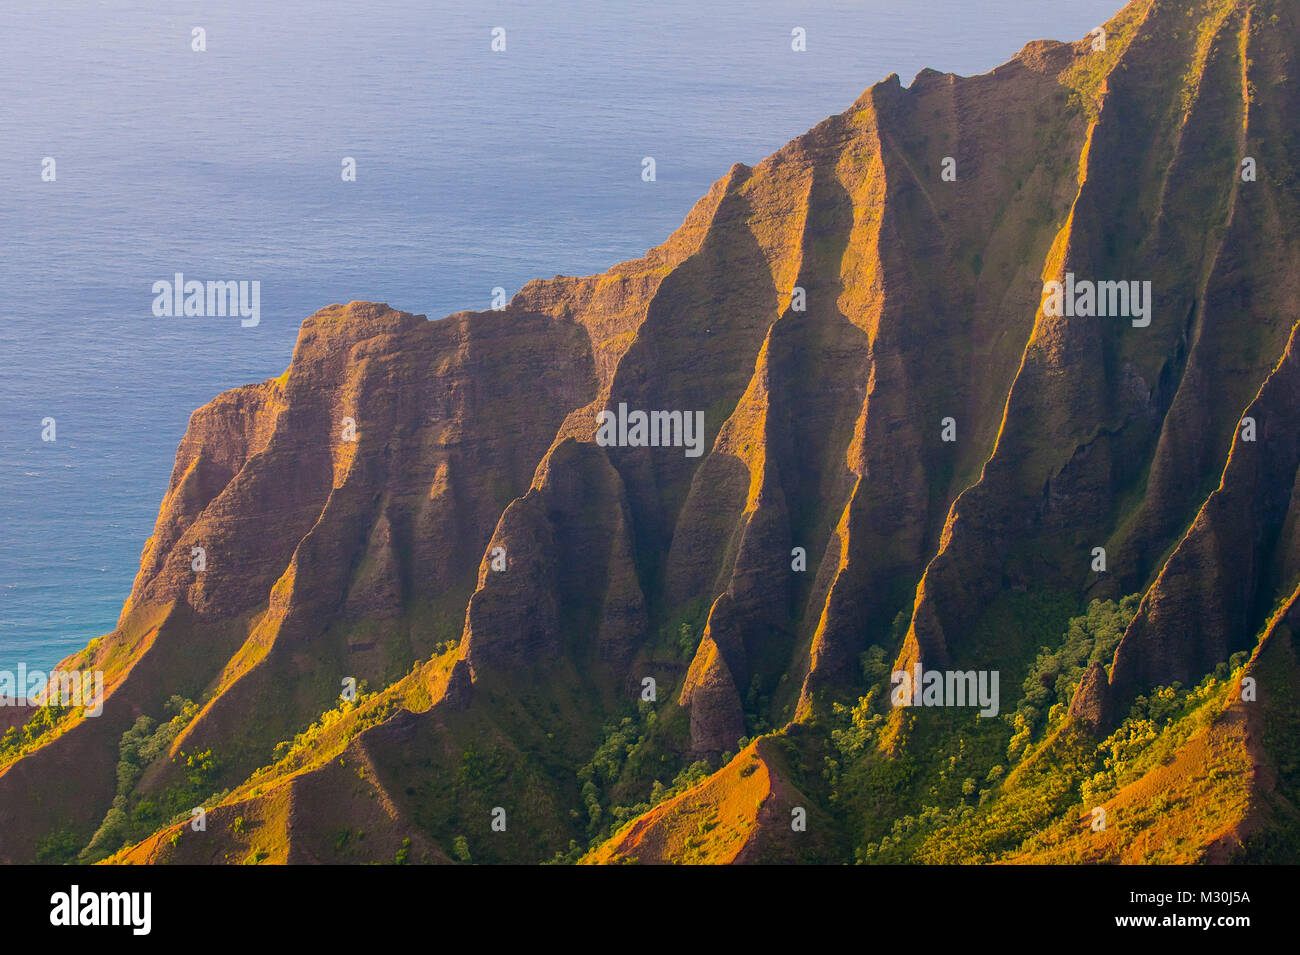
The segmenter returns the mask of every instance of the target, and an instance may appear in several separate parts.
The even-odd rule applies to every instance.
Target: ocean
[[[596,273],[660,243],[733,162],[755,163],[896,71],[906,85],[923,66],[967,75],[989,71],[1035,38],[1079,39],[1115,12],[1120,0],[924,0],[914,3],[677,2],[451,3],[408,0],[224,0],[5,0],[0,18],[0,670],[48,667],[114,626],[154,521],[190,412],[226,388],[279,375],[288,364],[300,321],[325,304],[371,299],[436,318],[457,310],[488,308],[497,285],[512,293],[532,278]],[[261,322],[245,328],[237,317],[155,317],[152,285],[179,272],[188,278],[261,282]],[[344,156],[356,161],[356,182],[341,178]],[[655,182],[641,180],[646,156],[655,159]],[[791,49],[795,27],[806,33],[806,51]],[[204,30],[205,52],[192,50],[195,27]],[[505,50],[491,49],[496,27],[504,28]]]

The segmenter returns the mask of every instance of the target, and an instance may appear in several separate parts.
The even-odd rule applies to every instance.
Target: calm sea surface
[[[324,304],[362,299],[437,317],[459,309],[488,307],[494,285],[513,292],[531,278],[599,272],[662,241],[733,161],[755,163],[895,71],[906,84],[924,66],[964,74],[985,73],[1035,38],[1079,39],[1114,12],[1121,0],[926,0],[852,3],[702,2],[451,3],[408,0],[99,0],[4,0],[0,13],[0,667],[48,667],[114,625],[168,482],[175,450],[192,410],[225,388],[278,375],[287,366],[300,320]],[[155,318],[151,285],[178,272],[194,278],[260,280],[262,323],[243,329],[237,318]],[[340,161],[355,157],[357,182],[341,182]],[[656,158],[657,182],[641,181],[643,156]],[[790,50],[794,27],[806,29],[807,53]],[[205,28],[207,52],[191,51],[192,28]],[[44,156],[56,159],[56,181],[40,179]],[[506,52],[491,51],[491,32],[506,30]],[[57,441],[40,440],[46,417],[55,418]]]

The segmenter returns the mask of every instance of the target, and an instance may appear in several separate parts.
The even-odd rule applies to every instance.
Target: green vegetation
[[[472,860],[467,841],[463,835],[457,835],[453,841],[453,848],[452,855],[458,861],[465,864],[470,864]]]
[[[373,706],[380,694],[369,691],[366,682],[362,681],[357,688],[356,699],[342,701],[335,707],[322,713],[319,719],[290,740],[280,741],[273,749],[272,758],[275,765],[286,768],[303,765],[319,753],[321,739],[346,717],[358,711],[363,711],[348,724],[345,736],[349,741],[366,728],[380,723],[399,708],[399,703],[390,697]]]
[[[1104,801],[1125,785],[1139,778],[1154,767],[1170,760],[1177,749],[1215,716],[1216,708],[1209,703],[1221,703],[1224,685],[1231,683],[1249,656],[1239,652],[1226,664],[1221,664],[1215,673],[1207,675],[1197,687],[1186,691],[1177,683],[1136,699],[1127,718],[1113,733],[1098,745],[1096,753],[1103,767],[1081,785],[1081,792],[1084,802],[1094,805]]]
[[[38,864],[51,865],[75,863],[81,845],[79,837],[71,829],[61,829],[53,832],[39,842],[36,849],[35,860]]]
[[[884,648],[872,647],[861,657],[868,690],[855,704],[835,704],[821,729],[829,741],[822,772],[828,807],[855,845],[854,858],[860,863],[980,863],[1007,859],[1032,849],[1040,831],[1063,839],[1084,807],[1100,804],[1163,763],[1221,711],[1227,691],[1247,660],[1245,653],[1234,656],[1194,688],[1164,687],[1136,700],[1124,722],[1101,743],[1065,723],[1069,701],[1088,664],[1108,661],[1138,606],[1137,594],[1118,601],[1093,601],[1082,615],[1071,618],[1054,647],[1042,646],[1027,672],[1016,706],[995,719],[980,718],[971,711],[945,708],[894,710],[889,703],[888,663]],[[894,745],[894,733],[906,739],[906,745]]]
[[[1276,778],[1276,789],[1265,797],[1276,816],[1266,826],[1248,838],[1237,861],[1264,864],[1293,864],[1300,856],[1300,726],[1300,711],[1294,699],[1280,694],[1265,694],[1261,701],[1263,708],[1263,745],[1271,760]],[[1261,655],[1258,672],[1260,680],[1276,686],[1292,685],[1296,675],[1293,662],[1298,641],[1288,626],[1282,625],[1276,634],[1278,641],[1289,637],[1290,648],[1276,647],[1279,652]]]
[[[193,806],[217,804],[221,796],[210,794],[222,764],[211,750],[178,754],[177,763],[184,768],[184,782],[152,798],[137,795],[137,789],[148,768],[164,759],[175,741],[199,712],[198,704],[174,694],[164,706],[172,718],[161,724],[144,714],[120,738],[117,771],[117,791],[112,805],[94,835],[77,857],[83,862],[93,862],[105,858],[122,847],[144,838],[166,823],[188,818]],[[236,832],[242,827],[242,818],[236,820]]]
[[[1008,758],[1015,759],[1046,724],[1058,725],[1087,666],[1099,662],[1105,664],[1107,669],[1124,632],[1136,613],[1141,595],[1124,597],[1117,605],[1114,601],[1093,601],[1085,614],[1070,621],[1061,645],[1055,650],[1043,646],[1023,685],[1021,698],[1010,718],[1016,732],[1009,745]]]
[[[715,769],[702,759],[685,766],[676,754],[684,740],[675,736],[672,728],[662,728],[659,714],[651,704],[641,702],[634,717],[626,717],[605,727],[605,739],[577,774],[586,815],[585,829],[589,848],[595,847],[632,819],[703,780]]]
[[[22,727],[10,727],[0,738],[0,766],[7,764],[36,748],[73,714],[74,709],[57,705],[37,707],[35,712]]]

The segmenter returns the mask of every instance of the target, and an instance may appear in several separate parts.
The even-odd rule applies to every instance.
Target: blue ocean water
[[[175,450],[192,410],[228,387],[277,375],[287,366],[300,320],[323,305],[366,298],[430,316],[489,305],[493,286],[513,292],[531,278],[599,272],[662,241],[733,161],[755,163],[895,71],[906,84],[923,66],[970,75],[993,68],[1035,38],[1078,39],[1115,12],[1120,0],[921,0],[915,3],[661,0],[653,4],[579,0],[559,4],[414,0],[61,0],[6,0],[0,11],[0,633],[0,669],[47,667],[114,626],[168,482]],[[244,329],[237,318],[155,318],[151,287],[179,271],[198,279],[260,280],[262,322]],[[340,179],[344,156],[356,158],[357,182]],[[640,179],[644,156],[656,158],[656,183]],[[793,28],[806,30],[807,52],[791,51]],[[190,49],[194,27],[206,30],[206,53]],[[506,51],[491,51],[492,29],[505,28]],[[42,442],[42,420],[55,418],[56,441]],[[44,157],[55,159],[55,181],[41,181]]]

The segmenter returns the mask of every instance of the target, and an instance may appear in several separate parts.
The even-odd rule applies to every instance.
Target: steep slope
[[[1179,833],[1178,861],[1284,855],[1294,849],[1294,789],[1282,727],[1294,723],[1294,596],[1300,580],[1300,386],[1294,313],[1300,273],[1295,146],[1298,5],[1292,0],[1134,1],[1105,26],[1106,42],[1035,42],[993,73],[967,78],[924,71],[905,89],[895,75],[756,166],[734,165],[661,247],[598,276],[531,282],[504,309],[432,321],[369,302],[330,306],[305,320],[286,375],[226,393],[195,413],[118,628],[64,664],[106,671],[104,716],[61,715],[28,744],[0,749],[0,859],[161,862],[326,861],[1131,861],[1156,858],[1161,825]],[[890,672],[915,666],[1001,673],[1000,717],[890,706]],[[1103,317],[1054,314],[1046,282],[1150,282],[1149,311]],[[1202,815],[1150,814],[1155,801],[1185,798],[1194,768],[1247,777]],[[677,414],[657,441],[606,443],[599,415],[622,410]],[[1138,593],[1118,632],[1088,630],[1079,661],[1059,662],[1081,611]],[[1088,840],[1092,794],[1120,815],[1155,819],[1143,843]],[[1163,746],[1173,762],[1130,779]],[[1260,696],[1242,700],[1241,679],[1258,677]]]
[[[770,737],[752,742],[726,767],[689,790],[666,801],[635,820],[582,861],[594,864],[649,864],[818,862],[834,859],[822,820],[814,818],[807,829],[806,813],[817,810],[787,778],[783,758]]]

